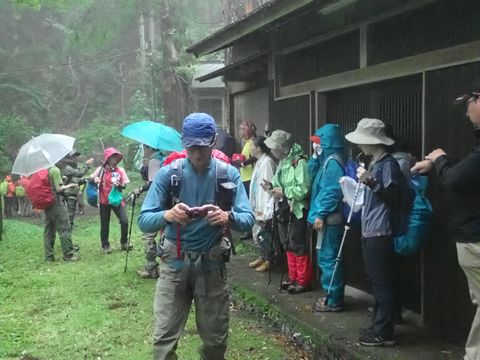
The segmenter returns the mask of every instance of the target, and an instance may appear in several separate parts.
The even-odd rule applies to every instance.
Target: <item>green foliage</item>
[[[141,233],[136,226],[133,230],[132,241],[136,248],[130,253],[128,270],[124,274],[125,253],[117,250],[107,257],[100,251],[98,216],[77,218],[73,238],[81,247],[81,260],[76,263],[63,263],[59,261],[49,264],[44,263],[41,243],[43,227],[21,221],[5,220],[5,238],[0,244],[0,253],[5,254],[0,265],[0,319],[1,359],[19,359],[24,354],[44,359],[69,359],[73,360],[94,359],[137,360],[151,358],[152,348],[151,344],[153,324],[152,307],[155,285],[155,281],[139,279],[135,271],[144,264],[144,255]],[[288,358],[283,343],[259,325],[256,319],[248,318],[233,310],[231,317],[227,358],[232,360],[249,359],[256,360],[265,359],[276,360]],[[179,343],[178,354],[180,359],[197,359],[200,341],[196,328],[194,310],[188,320],[184,334]],[[119,226],[113,220],[110,235],[114,249],[117,245],[113,240],[119,237]],[[61,248],[58,242],[55,248],[57,259],[61,258]]]
[[[65,6],[66,2],[66,0],[13,0],[13,1],[18,8],[23,9],[29,9],[37,11],[39,11],[44,7],[58,7],[60,8]]]
[[[197,68],[196,64],[191,63],[181,66],[177,66],[176,69],[176,73],[189,83],[193,80],[193,77]]]
[[[137,121],[145,119],[152,119],[152,108],[151,99],[147,98],[145,94],[139,90],[130,98],[130,100],[127,109],[127,114],[128,118],[132,121]]]
[[[103,151],[102,142],[105,147],[114,147],[123,152],[127,151],[129,142],[120,134],[124,124],[122,122],[103,118],[96,118],[85,127],[77,131],[75,135],[76,139],[76,145],[81,152],[87,154],[94,153],[99,154]]]
[[[0,115],[0,174],[10,173],[16,154],[22,145],[28,141],[34,133],[34,130],[32,126],[28,124],[24,118],[19,116],[10,116]]]
[[[45,131],[79,136],[80,148],[86,153],[102,151],[98,138],[106,136],[105,144],[118,146],[129,154],[130,147],[120,135],[121,128],[129,121],[136,121],[153,117],[151,84],[153,80],[156,120],[165,120],[162,93],[169,90],[162,87],[162,74],[167,70],[172,70],[188,84],[194,75],[196,59],[182,50],[204,37],[218,26],[202,19],[203,15],[221,6],[218,0],[169,0],[170,10],[169,19],[174,30],[168,37],[177,47],[178,57],[173,64],[164,63],[163,52],[166,46],[160,30],[163,19],[162,4],[165,0],[12,0],[0,2],[0,109],[0,114],[13,114],[21,119],[27,133],[37,135]],[[145,29],[148,40],[150,8],[154,10],[156,23],[155,43],[157,47],[153,51],[154,72],[153,79],[148,65],[143,74],[140,66],[138,17],[142,11],[145,15]],[[0,161],[7,169],[11,164],[12,154],[0,151]],[[8,147],[17,150],[19,145]],[[122,108],[122,89],[124,103]],[[121,119],[123,112],[126,119]]]

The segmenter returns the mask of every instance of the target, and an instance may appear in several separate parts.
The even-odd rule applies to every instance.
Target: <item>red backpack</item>
[[[26,188],[26,193],[31,202],[33,207],[37,209],[46,209],[50,207],[54,204],[56,200],[55,195],[52,189],[49,178],[47,169],[44,169],[37,172],[32,175],[29,182],[28,186]]]

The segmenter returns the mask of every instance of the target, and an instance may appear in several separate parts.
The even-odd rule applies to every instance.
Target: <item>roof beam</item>
[[[188,48],[186,51],[195,55],[196,57],[204,55],[220,50],[229,46],[234,42],[247,35],[303,7],[315,2],[317,0],[277,0],[272,2],[268,2],[257,9],[245,17],[233,23],[228,25],[206,38]]]
[[[195,79],[201,82],[212,79],[216,77],[222,76],[229,72],[236,70],[243,66],[246,67],[250,66],[258,61],[261,61],[262,58],[267,59],[266,54],[267,56],[267,51],[263,51],[252,55],[242,60],[235,63],[229,64],[225,66],[210,73],[201,76]]]

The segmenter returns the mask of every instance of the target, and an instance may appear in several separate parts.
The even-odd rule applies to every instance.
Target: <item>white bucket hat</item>
[[[348,133],[345,137],[348,141],[355,144],[364,145],[374,145],[383,144],[388,146],[393,145],[395,141],[387,136],[386,137],[385,130],[385,124],[381,120],[377,119],[368,118],[364,118],[359,121],[355,130],[355,131]]]

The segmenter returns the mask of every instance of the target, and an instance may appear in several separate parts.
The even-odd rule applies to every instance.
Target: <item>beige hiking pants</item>
[[[477,305],[480,300],[480,243],[456,243],[459,263],[465,274],[468,282],[471,298],[473,303]],[[477,307],[476,312],[465,348],[466,354],[463,360],[480,360],[480,308]]]
[[[195,307],[196,325],[203,344],[200,350],[200,360],[224,360],[227,347],[227,343],[229,320],[229,309],[230,301],[225,268],[209,271],[198,270],[187,265],[178,270],[161,261],[159,267],[159,277],[157,281],[154,303],[154,317],[155,321],[153,339],[153,360],[174,360],[178,359],[175,352],[178,341],[185,327],[193,299]],[[173,252],[174,246],[169,246]]]

